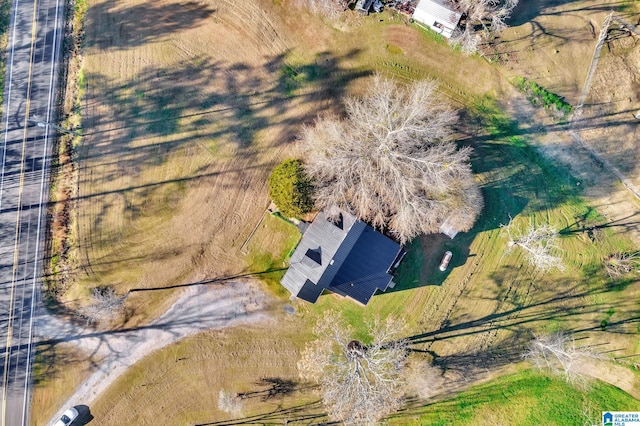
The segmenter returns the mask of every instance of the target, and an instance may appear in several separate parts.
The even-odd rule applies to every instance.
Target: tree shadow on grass
[[[309,424],[338,425],[338,422],[330,422],[325,414],[322,402],[319,400],[291,407],[279,407],[272,411],[231,420],[225,420],[206,423],[198,423],[197,426],[221,426],[244,425],[259,425],[289,423],[297,424],[300,423]]]
[[[85,26],[90,33],[94,28],[96,32],[87,38],[87,46],[102,49],[127,49],[152,43],[163,41],[173,33],[189,28],[194,28],[205,23],[217,10],[200,2],[192,1],[178,3],[163,3],[147,2],[137,5],[125,7],[119,7],[113,2],[104,2],[91,4],[87,13]],[[99,32],[106,27],[114,29],[106,32]]]
[[[605,293],[610,290],[605,287],[593,289],[584,289],[582,285],[568,282],[557,286],[565,289],[550,297],[530,303],[518,299],[514,293],[509,294],[511,298],[506,299],[507,294],[502,297],[508,304],[502,309],[481,317],[452,323],[448,322],[437,329],[407,337],[413,345],[430,344],[436,341],[446,340],[485,333],[500,330],[507,330],[518,333],[533,327],[533,324],[545,321],[553,321],[559,324],[561,329],[570,329],[572,324],[577,318],[600,312],[608,304],[604,302],[598,303],[591,303],[587,306],[581,306],[583,298]],[[493,280],[500,280],[505,271],[494,273]],[[421,349],[417,345],[415,349]],[[629,316],[634,317],[633,313]]]
[[[206,185],[241,194],[249,183],[248,175],[267,174],[274,166],[270,149],[276,150],[293,143],[304,124],[312,123],[319,112],[333,109],[351,81],[370,75],[368,70],[351,70],[344,64],[361,51],[355,49],[339,55],[326,51],[305,62],[291,58],[290,51],[267,57],[258,65],[221,63],[200,56],[174,66],[144,68],[132,79],[113,78],[100,73],[87,73],[86,112],[83,116],[84,136],[78,149],[80,192],[67,202],[85,200],[88,204],[80,204],[80,214],[90,213],[92,234],[78,240],[82,249],[91,252],[91,246],[108,247],[122,236],[100,231],[110,219],[114,208],[122,211],[122,217],[131,223],[159,214],[170,215],[192,188]],[[120,250],[110,261],[127,268],[127,256]],[[88,272],[101,261],[82,256]],[[184,159],[177,167],[171,167],[175,158]],[[189,247],[172,247],[180,253]],[[168,178],[150,180],[149,175]],[[235,167],[228,164],[237,160]],[[236,226],[236,232],[245,232]]]
[[[524,133],[518,122],[505,115],[494,101],[488,98],[482,98],[460,112],[461,118],[456,129],[460,145],[473,147],[474,151],[471,160],[473,171],[479,178],[485,206],[472,230],[466,233],[459,233],[452,241],[441,235],[426,235],[418,237],[406,247],[407,253],[396,274],[396,286],[388,291],[400,291],[428,285],[442,285],[452,270],[469,262],[480,262],[470,248],[479,234],[498,229],[524,211],[530,214],[549,211],[564,205],[581,205],[580,196],[582,187],[569,170],[553,163],[526,141],[526,134],[536,130],[529,129]],[[606,228],[638,229],[636,214],[615,222],[607,222],[592,209],[587,209],[583,216],[599,216],[598,220],[579,221],[562,229],[559,233],[564,237],[570,237],[582,231],[593,234]],[[444,272],[438,270],[440,260],[446,250],[452,251],[453,255],[449,268]],[[616,288],[622,289],[632,281],[622,280]],[[508,247],[505,239],[504,250]],[[497,238],[490,234],[487,238]]]
[[[309,62],[290,65],[290,51],[266,58],[262,65],[251,65],[242,63],[224,64],[201,57],[196,57],[178,67],[150,67],[142,70],[132,79],[126,82],[97,73],[86,75],[87,85],[96,94],[87,98],[89,113],[83,124],[87,136],[98,134],[104,139],[104,134],[124,129],[130,131],[124,143],[136,137],[177,135],[202,130],[207,132],[199,137],[213,138],[231,135],[240,146],[250,146],[256,133],[267,128],[287,124],[299,126],[313,120],[319,111],[299,107],[311,103],[326,108],[325,102],[338,101],[351,81],[369,75],[369,71],[355,71],[344,68],[342,64],[360,53],[357,48],[339,56],[327,51],[320,53]],[[102,115],[95,112],[92,105],[106,102],[113,109]],[[115,151],[104,148],[98,155],[109,155]],[[221,123],[211,127],[212,121]],[[276,138],[285,142],[288,138]],[[97,128],[106,124],[107,128]]]
[[[458,234],[453,240],[437,235],[420,236],[407,246],[407,255],[397,271],[397,285],[392,291],[399,291],[427,285],[441,285],[446,279],[451,270],[464,264],[475,255],[470,248],[478,234],[498,229],[526,209],[530,212],[543,211],[564,203],[577,196],[575,180],[568,172],[554,166],[525,142],[517,122],[507,117],[490,98],[478,100],[476,104],[462,111],[456,131],[460,146],[470,146],[474,149],[471,159],[473,171],[479,178],[485,206],[473,228],[468,232]],[[446,250],[452,251],[453,255],[449,268],[444,273],[438,270],[440,259]]]
[[[599,5],[583,6],[572,8],[564,8],[560,11],[553,11],[552,8],[559,7],[573,3],[578,3],[578,0],[537,0],[533,1],[520,1],[512,13],[511,17],[508,21],[509,26],[519,26],[531,22],[537,23],[536,18],[541,16],[568,15],[584,12],[594,13],[593,12],[625,11],[629,5],[626,1],[619,1]]]
[[[256,398],[264,402],[275,399],[279,399],[297,392],[303,392],[318,387],[314,385],[304,384],[294,380],[276,377],[264,377],[254,384],[261,388],[258,390],[239,393],[237,395],[239,398],[244,399]]]
[[[289,65],[288,52],[267,59],[262,66],[239,64],[224,65],[205,58],[195,58],[191,63],[181,64],[180,68],[171,67],[160,69],[152,67],[143,70],[131,80],[125,82],[99,74],[87,74],[87,113],[83,119],[84,133],[79,161],[93,160],[92,168],[100,168],[113,164],[113,172],[103,177],[110,181],[123,173],[138,173],[146,167],[162,165],[178,149],[206,147],[215,156],[218,149],[217,140],[231,140],[239,147],[236,155],[254,157],[257,153],[253,144],[264,130],[278,129],[280,133],[275,135],[276,145],[289,143],[300,130],[301,125],[312,122],[319,111],[315,107],[341,97],[349,83],[370,73],[365,71],[353,71],[343,68],[342,64],[359,51],[355,50],[339,56],[324,51],[313,62],[297,65],[295,70]],[[99,104],[110,107],[98,109]]]

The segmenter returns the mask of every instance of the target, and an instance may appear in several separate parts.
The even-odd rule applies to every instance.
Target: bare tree
[[[563,376],[568,383],[582,385],[586,384],[586,369],[584,361],[589,358],[598,358],[598,355],[587,347],[576,347],[575,341],[572,336],[566,333],[561,332],[535,337],[530,343],[522,357],[531,362],[536,368],[547,370],[555,374]]]
[[[408,341],[400,338],[401,328],[398,322],[392,319],[382,322],[378,321],[371,325],[369,332],[370,343],[366,344],[352,338],[352,331],[338,314],[331,313],[324,316],[317,324],[314,330],[317,339],[307,344],[298,365],[299,373],[303,379],[315,381],[320,384],[323,401],[331,419],[349,424],[374,424],[383,417],[398,410],[402,406],[406,380],[404,373],[408,352]]]
[[[124,311],[124,298],[118,295],[113,287],[108,286],[106,287],[97,287],[93,288],[90,298],[92,303],[79,309],[78,314],[90,324],[107,324],[118,318]]]
[[[445,380],[443,372],[439,367],[435,366],[423,358],[410,358],[405,369],[404,374],[406,378],[408,392],[417,396],[422,399],[427,399],[432,397],[442,390]]]
[[[484,41],[491,37],[500,33],[508,27],[507,22],[513,10],[518,5],[518,0],[450,0],[450,3],[453,8],[463,13],[465,17],[463,28],[457,30],[450,40],[453,43],[461,46],[462,51],[468,54],[477,52],[480,42]],[[480,27],[480,31],[476,30]]]
[[[520,247],[525,253],[526,259],[534,266],[542,271],[547,271],[554,268],[560,270],[564,270],[564,265],[559,254],[562,250],[557,246],[558,233],[553,227],[547,224],[539,225],[535,225],[531,222],[525,230],[516,230],[512,218],[507,225],[500,225],[509,238],[507,253],[515,246]]]
[[[613,279],[617,279],[629,274],[640,271],[640,252],[631,253],[619,252],[611,255],[606,258],[604,263],[607,274]]]
[[[585,426],[597,426],[601,425],[601,411],[599,411],[593,407],[590,401],[584,401],[582,405],[581,413],[582,425]]]
[[[416,82],[408,86],[399,86],[390,80],[375,75],[367,95],[361,98],[350,97],[345,100],[346,117],[343,121],[330,116],[319,119],[314,126],[305,129],[304,136],[307,158],[305,168],[315,182],[315,198],[317,207],[331,211],[334,206],[351,212],[376,227],[389,229],[403,244],[420,233],[434,233],[445,220],[460,232],[471,228],[483,206],[483,200],[469,165],[470,147],[458,149],[452,139],[452,126],[458,118],[436,91],[436,83],[429,80]]]
[[[225,391],[224,389],[220,389],[218,397],[218,409],[228,414],[238,417],[242,416],[243,407],[243,403],[240,397],[236,394],[230,391]]]

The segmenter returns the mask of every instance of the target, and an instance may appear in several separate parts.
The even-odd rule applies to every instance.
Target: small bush
[[[562,113],[567,114],[571,112],[572,106],[561,97],[549,91],[535,82],[528,80],[523,77],[516,77],[514,80],[514,84],[519,90],[521,92],[528,96],[531,102],[535,105],[541,105],[546,109],[552,108]]]
[[[305,172],[301,161],[296,159],[288,159],[283,162],[274,169],[269,180],[270,196],[285,217],[299,217],[307,213],[313,209],[313,201],[311,196],[312,188],[311,181]]]
[[[238,417],[242,416],[243,407],[243,403],[241,399],[234,393],[230,391],[225,391],[224,389],[220,389],[218,397],[218,409],[228,414]]]

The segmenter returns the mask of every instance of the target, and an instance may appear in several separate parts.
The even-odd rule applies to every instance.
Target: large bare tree
[[[518,0],[450,0],[450,3],[453,8],[463,13],[465,17],[464,26],[456,31],[451,39],[452,42],[461,46],[462,51],[468,54],[476,52],[480,43],[501,32],[508,26],[507,21],[513,10],[518,5]]]
[[[445,220],[458,231],[466,231],[471,228],[483,206],[483,201],[469,164],[470,147],[458,149],[452,138],[452,127],[458,117],[437,91],[436,83],[427,79],[403,87],[378,75],[373,78],[367,94],[361,98],[349,97],[345,100],[346,118],[325,117],[318,119],[314,126],[305,129],[304,138],[307,156],[305,167],[315,182],[315,198],[317,207],[329,210],[334,207],[349,211],[378,228],[388,228],[403,244],[420,233],[434,233]]]
[[[514,247],[519,247],[524,251],[526,259],[537,268],[544,272],[554,268],[560,270],[564,270],[564,264],[560,255],[561,250],[557,244],[558,236],[558,232],[550,224],[535,225],[532,221],[526,229],[518,229],[511,219],[507,225],[500,225],[508,238],[508,252]]]
[[[559,332],[553,334],[538,336],[531,341],[523,356],[535,366],[540,369],[548,370],[554,374],[561,375],[569,383],[582,385],[586,384],[587,378],[587,367],[584,360],[591,359],[600,357],[588,347],[577,347],[572,336],[567,333]]]
[[[366,343],[353,339],[353,330],[345,324],[343,318],[335,312],[331,312],[318,321],[314,329],[315,339],[307,344],[298,363],[300,377],[320,384],[323,402],[331,419],[348,424],[375,424],[382,418],[398,410],[403,405],[404,395],[407,391],[420,395],[428,394],[430,385],[439,386],[439,370],[422,367],[406,368],[411,365],[407,361],[409,353],[407,340],[400,338],[402,331],[401,324],[397,320],[376,321],[371,325]],[[415,377],[408,381],[409,374],[429,376],[423,379]]]

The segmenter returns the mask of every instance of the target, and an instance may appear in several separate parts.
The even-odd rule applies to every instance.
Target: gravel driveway
[[[254,284],[245,282],[226,282],[222,285],[200,285],[186,288],[175,303],[160,317],[149,325],[133,329],[113,332],[98,332],[93,329],[70,324],[56,317],[41,314],[36,324],[36,333],[39,340],[59,340],[75,344],[82,350],[91,354],[92,359],[100,359],[99,368],[83,383],[60,408],[50,423],[58,419],[66,408],[81,404],[90,406],[93,401],[130,366],[152,352],[169,345],[187,336],[206,330],[223,328],[243,324],[268,320],[270,316],[263,310],[268,297]]]

